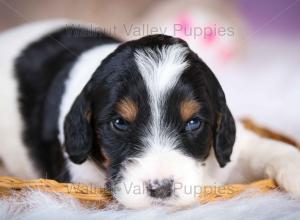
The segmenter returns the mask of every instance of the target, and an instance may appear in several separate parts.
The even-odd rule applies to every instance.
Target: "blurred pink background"
[[[170,0],[166,1],[150,0],[127,0],[119,1],[113,0],[109,1],[97,0],[82,1],[76,0],[45,0],[41,1],[33,0],[0,0],[0,32],[15,26],[34,21],[57,18],[66,18],[83,22],[93,26],[109,29],[116,27],[114,34],[124,39],[132,39],[149,33],[149,30],[138,33],[126,33],[126,29],[132,26],[141,31],[147,25],[151,28],[166,28],[166,34],[174,35],[174,25],[179,24],[185,28],[175,34],[176,36],[185,39],[189,44],[212,69],[220,81],[225,91],[229,105],[236,118],[249,117],[261,124],[270,128],[288,135],[300,142],[300,0],[229,0],[225,1],[217,0]],[[226,29],[225,36],[218,34],[202,34],[195,36],[196,31],[203,31],[205,27]],[[187,30],[191,30],[192,35],[185,34]]]

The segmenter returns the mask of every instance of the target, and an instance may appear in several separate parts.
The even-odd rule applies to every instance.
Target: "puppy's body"
[[[186,186],[240,182],[247,182],[266,177],[275,178],[282,187],[298,196],[300,195],[300,179],[297,175],[297,170],[300,166],[300,153],[295,149],[288,145],[259,137],[243,128],[242,124],[236,123],[236,140],[233,147],[235,129],[229,111],[218,104],[213,95],[223,100],[222,92],[213,93],[205,89],[198,92],[208,95],[198,98],[197,80],[194,79],[197,69],[192,67],[197,59],[184,43],[168,37],[159,36],[142,39],[124,46],[117,40],[100,33],[96,35],[79,28],[66,29],[65,21],[38,23],[18,28],[0,35],[1,60],[1,93],[0,132],[2,143],[0,150],[0,156],[5,166],[12,175],[28,178],[46,177],[66,181],[91,183],[104,186],[106,181],[110,183],[117,198],[122,203],[129,207],[144,207],[158,203],[165,203],[171,205],[187,205],[195,202],[195,195],[186,195],[183,189],[177,189],[176,198],[172,199],[171,195],[157,195],[156,186],[171,179],[176,189],[176,182]],[[110,127],[103,127],[114,110],[133,125],[136,124],[131,136],[117,132],[107,133]],[[181,131],[181,125],[198,114],[202,117],[206,117],[205,127],[193,134]],[[197,67],[203,72],[205,79],[198,87],[205,83],[212,87],[218,86],[203,63]],[[148,192],[136,195],[128,190],[132,184],[144,188],[145,183]],[[95,90],[93,101],[86,99],[91,89]],[[177,115],[183,118],[179,121],[171,117]],[[224,136],[218,136],[214,139],[218,132],[224,132]],[[176,105],[180,106],[179,114],[175,112]],[[210,103],[206,104],[207,96],[211,96]],[[131,143],[123,147],[125,140]],[[87,122],[92,129],[84,127]],[[100,82],[96,85],[90,83],[94,81]],[[230,156],[231,162],[225,166]],[[114,92],[108,92],[113,86]],[[117,91],[124,87],[124,92]],[[213,112],[220,114],[220,119]],[[192,120],[192,128],[196,122]],[[190,88],[195,94],[191,95]],[[76,118],[82,114],[83,118]]]
[[[58,138],[63,139],[63,120],[75,99],[103,59],[116,48],[117,40],[106,36],[100,37],[88,37],[87,32],[83,29],[76,33],[76,28],[66,26],[69,22],[62,20],[46,22],[39,22],[28,25],[3,33],[0,37],[1,47],[4,52],[1,56],[2,75],[1,80],[1,117],[1,136],[4,141],[1,151],[5,158],[1,157],[6,167],[12,174],[27,178],[47,177],[67,181],[71,178],[78,182],[87,182],[104,185],[104,175],[89,161],[82,165],[70,164],[64,158],[62,148]],[[92,174],[81,175],[84,166]],[[86,36],[83,44],[81,35]],[[68,175],[74,169],[72,178]],[[13,40],[17,36],[23,39]],[[85,70],[80,72],[80,68]]]

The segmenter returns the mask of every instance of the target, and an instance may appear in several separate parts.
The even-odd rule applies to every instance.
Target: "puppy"
[[[193,205],[197,200],[197,194],[202,186],[249,182],[262,178],[274,178],[280,186],[296,197],[300,197],[300,154],[298,150],[286,144],[262,138],[247,130],[240,124],[235,122],[226,103],[225,96],[219,83],[210,69],[188,46],[183,40],[169,36],[161,35],[148,36],[128,42],[123,42],[99,32],[93,32],[81,27],[67,26],[63,20],[29,24],[3,33],[0,37],[1,61],[1,105],[0,120],[1,142],[0,155],[2,162],[10,174],[25,178],[48,178],[66,182],[88,183],[108,187],[120,203],[129,208],[143,208],[158,204],[179,207]]]

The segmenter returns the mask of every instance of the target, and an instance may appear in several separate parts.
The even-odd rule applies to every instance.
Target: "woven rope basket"
[[[59,183],[53,180],[40,179],[34,180],[22,180],[17,178],[4,176],[0,178],[0,197],[5,198],[12,196],[26,196],[26,192],[29,190],[39,190],[45,192],[68,195],[77,199],[85,205],[95,207],[102,208],[115,201],[109,192],[102,188],[98,188],[87,185],[81,184]],[[204,203],[219,200],[224,200],[232,198],[238,195],[248,189],[254,189],[259,192],[262,193],[277,189],[276,183],[272,180],[263,180],[249,184],[236,184],[223,186],[219,187],[209,186],[201,188],[199,195],[199,202]],[[293,145],[298,146],[294,141],[283,135],[275,133],[267,129],[258,126],[249,120],[243,120],[243,122],[246,127],[263,136],[286,142]]]
[[[59,194],[63,194],[68,195],[77,199],[85,205],[89,207],[91,206],[93,207],[102,208],[114,201],[110,193],[102,188],[91,187],[87,185],[81,184],[59,183],[53,180],[40,179],[34,180],[22,180],[17,178],[11,177],[0,177],[0,196],[5,197],[13,195],[24,196],[28,190],[39,190],[43,192],[47,192]],[[276,183],[272,180],[263,180],[249,184],[237,184],[229,185],[218,187],[207,186],[202,188],[201,193],[199,193],[199,202],[204,203],[220,200],[224,200],[232,198],[238,195],[248,189],[254,189],[261,193],[267,192],[273,190],[277,188]]]

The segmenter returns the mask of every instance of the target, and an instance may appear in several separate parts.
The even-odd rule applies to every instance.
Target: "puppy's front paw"
[[[269,164],[266,168],[266,172],[268,176],[274,179],[275,179],[279,186],[291,194],[291,196],[295,198],[300,199],[300,153],[299,155],[297,151],[295,155],[289,155],[285,157],[281,157],[280,159],[274,159],[271,164]]]

